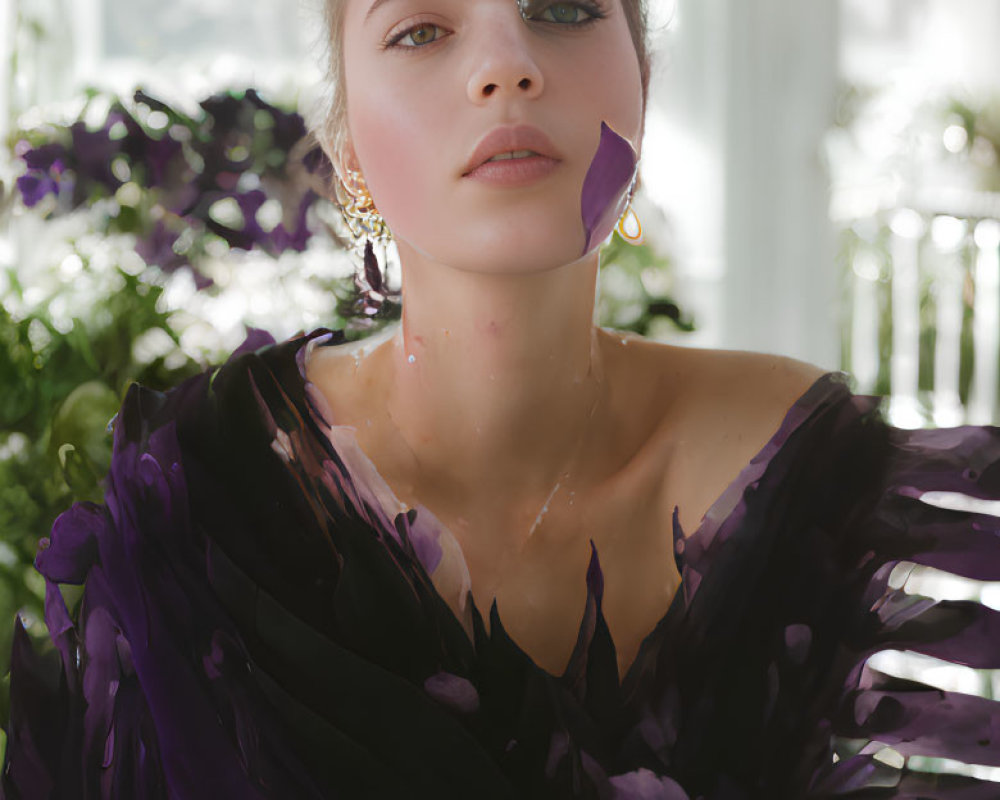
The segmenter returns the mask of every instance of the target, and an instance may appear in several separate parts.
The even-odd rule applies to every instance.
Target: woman
[[[34,654],[18,624],[13,657],[11,719],[4,783],[8,797],[471,797],[604,798],[995,797],[990,782],[922,775],[877,758],[868,738],[911,752],[998,764],[995,704],[891,678],[863,666],[869,653],[896,645],[975,666],[1000,666],[996,615],[976,603],[918,604],[887,585],[891,568],[903,558],[982,579],[1000,579],[996,520],[926,506],[918,496],[934,488],[1000,496],[1000,436],[993,428],[907,433],[882,424],[875,400],[852,396],[841,377],[792,360],[734,352],[686,351],[595,328],[592,319],[599,246],[627,205],[642,130],[649,67],[639,0],[329,0],[335,102],[324,135],[350,223],[375,239],[389,225],[404,269],[402,324],[357,347],[322,329],[277,345],[254,335],[226,364],[162,395],[133,386],[118,417],[105,506],[79,504],[59,518],[36,563],[48,583],[46,614],[59,662]],[[67,611],[58,583],[86,584],[76,621]]]
[[[568,662],[585,596],[584,575],[594,538],[606,578],[604,606],[624,674],[642,639],[666,610],[680,580],[671,556],[670,515],[678,504],[683,528],[692,530],[710,504],[772,434],[788,408],[823,371],[785,359],[740,353],[696,354],[603,331],[592,324],[600,237],[586,243],[580,197],[605,124],[639,148],[649,71],[636,4],[542,3],[527,12],[509,1],[444,5],[347,3],[342,12],[344,107],[331,118],[326,134],[339,174],[355,176],[347,190],[367,189],[394,234],[404,274],[403,323],[388,340],[357,361],[341,348],[318,349],[307,370],[339,423],[356,429],[359,443],[405,506],[425,505],[455,536],[469,568],[440,575],[442,593],[460,611],[469,583],[481,610],[496,596],[508,629],[541,666],[558,675]],[[543,156],[482,164],[494,152],[545,151]]]

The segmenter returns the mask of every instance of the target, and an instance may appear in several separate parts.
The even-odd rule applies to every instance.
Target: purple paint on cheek
[[[581,210],[586,238],[583,255],[588,253],[608,236],[625,210],[628,198],[628,191],[635,177],[637,166],[637,157],[635,151],[627,140],[616,133],[602,120],[600,142],[583,184]]]

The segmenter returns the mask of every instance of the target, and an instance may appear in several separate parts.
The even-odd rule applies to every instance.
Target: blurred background
[[[279,339],[320,326],[342,327],[361,337],[399,316],[390,291],[398,282],[398,263],[388,249],[388,288],[361,280],[336,211],[323,196],[327,164],[305,133],[323,94],[320,0],[0,0],[0,371],[0,672],[6,672],[13,614],[20,608],[34,636],[42,636],[43,583],[31,566],[38,540],[74,499],[98,499],[111,451],[107,424],[132,380],[162,389],[222,358],[240,343],[248,326],[266,329]],[[981,0],[650,0],[655,66],[637,209],[646,238],[635,248],[615,237],[605,246],[597,315],[599,322],[675,343],[782,353],[853,374],[857,391],[887,395],[890,421],[906,427],[1000,422],[1000,26],[1000,3]],[[957,690],[1000,698],[1000,676],[910,655],[882,653],[879,668]],[[942,598],[975,598],[1000,610],[1000,588],[915,569],[900,577],[909,590]],[[953,764],[926,764],[995,778],[997,771]]]

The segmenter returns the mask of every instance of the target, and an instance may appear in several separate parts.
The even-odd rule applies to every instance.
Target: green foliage
[[[876,395],[887,396],[892,394],[891,371],[893,341],[891,228],[888,214],[881,214],[867,221],[867,231],[861,236],[854,227],[842,231],[839,259],[843,277],[842,292],[842,307],[849,310],[849,316],[842,323],[842,368],[850,373],[854,368],[851,362],[852,340],[853,289],[857,281],[871,280],[876,295],[878,352],[874,354],[878,367],[874,385],[864,389]],[[932,418],[938,333],[938,301],[936,287],[939,278],[931,268],[923,267],[919,275],[918,294],[918,398],[924,415],[930,425]],[[960,265],[963,284],[962,299],[962,319],[959,342],[958,362],[959,372],[958,390],[961,403],[969,402],[975,359],[975,344],[973,333],[975,285],[973,281],[974,255],[967,244],[959,254],[958,261],[947,266],[954,270],[956,262]],[[860,259],[877,268],[877,275],[865,277],[855,274],[853,267]],[[925,242],[920,247],[929,251],[930,245]]]
[[[658,326],[666,325],[687,332],[694,330],[694,323],[667,293],[670,283],[669,262],[655,251],[650,244],[635,245],[628,243],[616,232],[601,252],[601,270],[599,282],[598,315],[600,325],[620,330],[632,331],[644,336],[656,335]]]
[[[991,97],[974,102],[964,98],[951,98],[945,105],[939,115],[942,127],[952,124],[959,124],[966,132],[966,142],[964,147],[956,154],[956,158],[967,159],[975,166],[981,189],[995,192],[1000,191],[1000,93]]]
[[[178,343],[169,315],[156,308],[162,289],[119,270],[123,289],[98,300],[89,319],[72,319],[72,326],[66,333],[55,328],[42,303],[41,309],[18,319],[0,305],[0,430],[0,620],[0,672],[7,672],[14,611],[24,609],[29,618],[41,620],[44,586],[31,566],[39,539],[47,534],[56,516],[77,500],[102,500],[101,480],[110,466],[111,440],[108,424],[130,382],[137,381],[154,388],[165,388],[196,372],[200,365],[177,350],[168,366],[163,355],[143,364],[133,354],[133,342],[155,328]]]

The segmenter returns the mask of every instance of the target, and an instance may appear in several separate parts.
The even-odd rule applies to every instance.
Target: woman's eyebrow
[[[381,6],[386,3],[392,0],[376,0],[369,9],[366,15],[365,19],[365,23],[369,22],[368,21]]]

